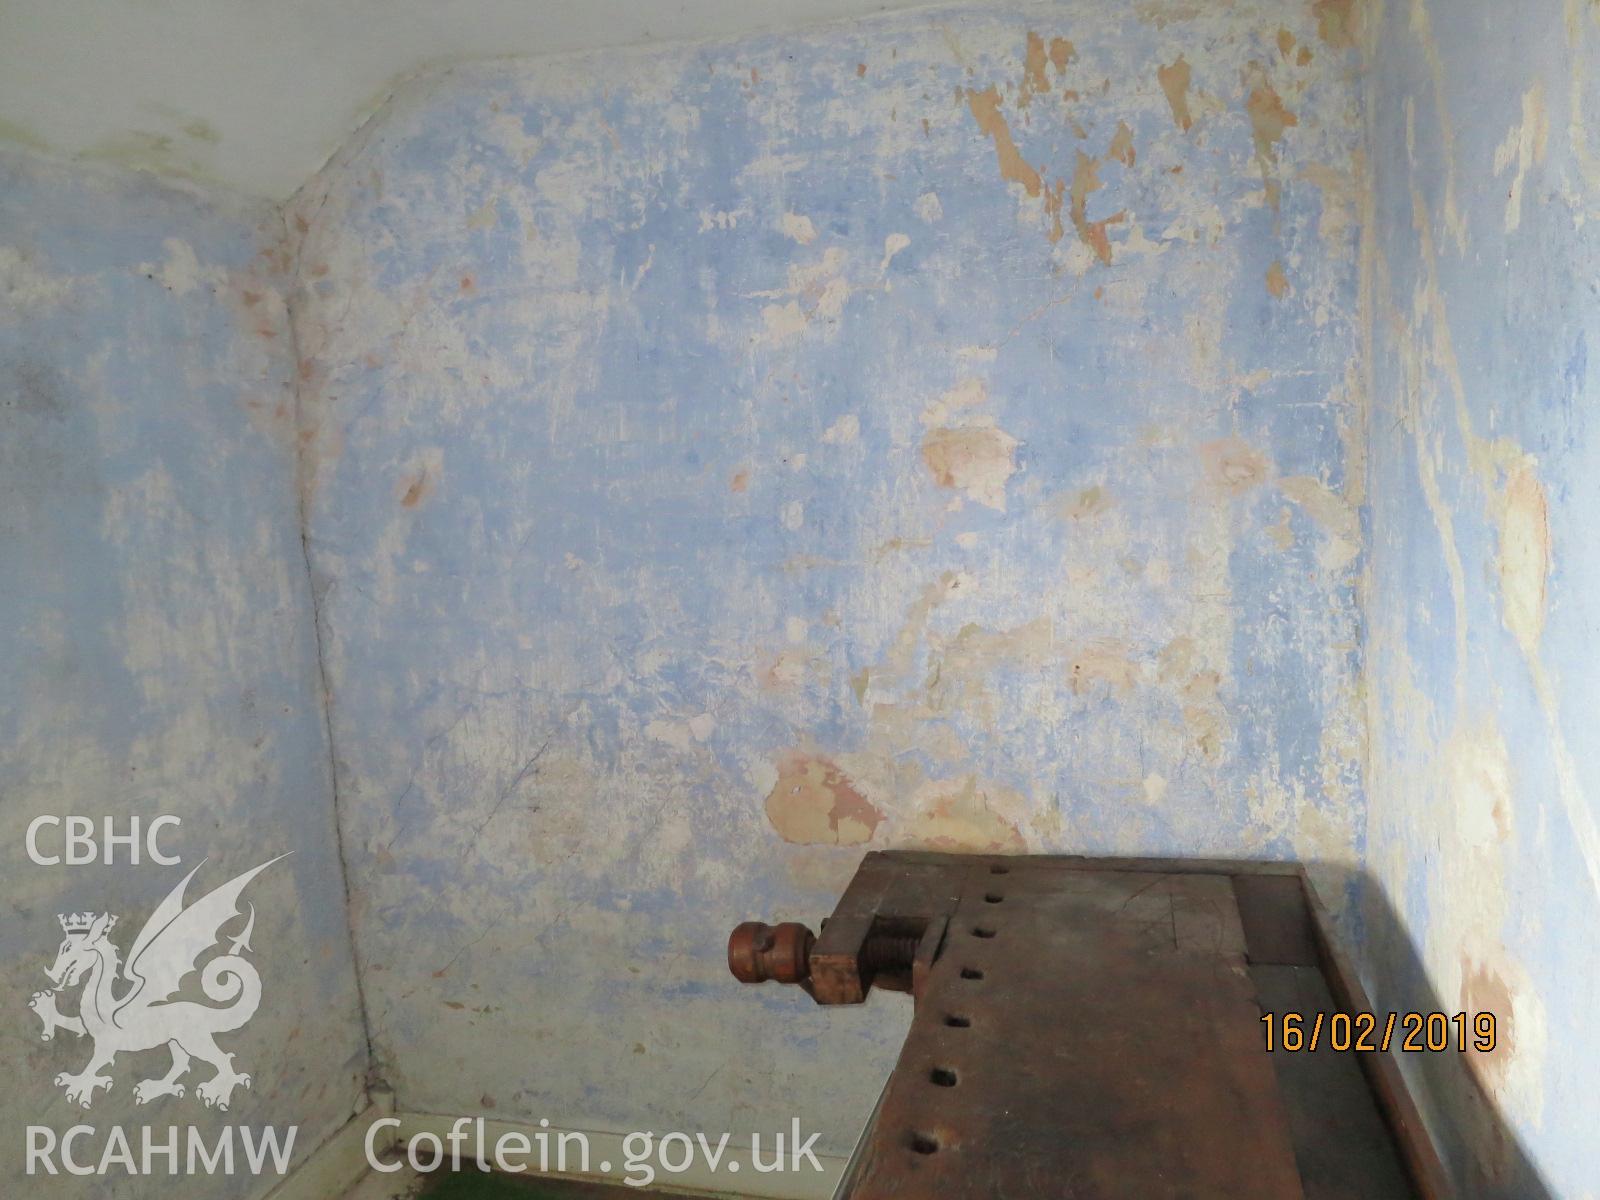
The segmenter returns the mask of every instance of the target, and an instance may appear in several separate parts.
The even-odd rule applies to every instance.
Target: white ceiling
[[[381,100],[394,80],[431,63],[467,58],[544,53],[626,44],[713,37],[911,6],[916,0],[244,0],[0,0],[0,140],[21,141],[62,154],[119,161],[142,168],[217,181],[251,194],[281,200],[294,192]]]

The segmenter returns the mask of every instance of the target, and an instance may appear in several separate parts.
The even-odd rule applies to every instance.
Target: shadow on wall
[[[1396,1053],[1407,1087],[1422,1113],[1430,1135],[1461,1200],[1555,1200],[1555,1196],[1498,1107],[1494,1094],[1505,1064],[1516,1051],[1516,1031],[1510,1025],[1508,1013],[1496,1012],[1497,1049],[1487,1054],[1460,1051]],[[1446,1006],[1426,975],[1419,952],[1378,880],[1368,873],[1332,864],[1308,864],[1324,886],[1341,877],[1357,897],[1369,963],[1376,963],[1381,979],[1362,979],[1374,1007],[1384,1012],[1454,1012],[1455,1006]]]

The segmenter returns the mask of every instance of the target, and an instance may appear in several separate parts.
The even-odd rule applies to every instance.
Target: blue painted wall
[[[347,1119],[362,1093],[366,1055],[333,826],[330,763],[295,485],[294,359],[284,300],[288,261],[282,218],[270,208],[220,196],[174,191],[141,177],[50,165],[26,154],[0,153],[0,612],[0,746],[0,976],[7,1085],[0,1097],[0,1192],[82,1198],[85,1180],[64,1175],[21,1181],[25,1125],[94,1125],[102,1132],[79,1147],[79,1158],[96,1159],[110,1129],[195,1125],[210,1141],[225,1124],[298,1126],[298,1158]],[[246,893],[257,911],[252,948],[264,982],[260,1010],[244,1029],[219,1039],[253,1081],[224,1114],[198,1104],[193,1087],[211,1073],[197,1064],[186,1096],[135,1106],[134,1082],[166,1072],[165,1052],[122,1056],[88,1113],[68,1104],[52,1077],[84,1068],[90,1046],[65,1032],[44,1043],[27,998],[41,990],[61,936],[57,913],[108,910],[122,919],[112,938],[125,950],[161,897],[204,858],[189,898],[276,854],[294,850]],[[24,850],[27,825],[39,814],[148,819],[167,813],[183,821],[160,841],[183,865],[37,866]],[[199,1199],[259,1195],[275,1181],[239,1174],[161,1180],[161,1194]],[[142,1182],[112,1177],[95,1195],[145,1194]]]
[[[1593,422],[1598,396],[1588,357],[1600,331],[1596,294],[1600,160],[1593,126],[1600,107],[1600,12],[1593,4],[1544,0],[1510,6],[1471,0],[1395,0],[1375,6],[1370,112],[1376,236],[1372,262],[1373,386],[1368,674],[1371,709],[1369,860],[1377,882],[1365,950],[1380,1006],[1495,1012],[1503,1044],[1490,1056],[1408,1056],[1435,1131],[1467,1196],[1591,1196],[1600,1176],[1593,1095],[1600,1058],[1594,1015],[1600,996],[1600,756],[1593,632],[1600,613],[1600,544],[1593,535],[1600,448]]]
[[[923,14],[742,42],[471,67],[407,87],[293,203],[308,543],[322,623],[356,934],[380,1067],[408,1109],[613,1128],[783,1128],[793,1113],[845,1151],[892,1060],[907,1011],[896,1001],[819,1014],[805,997],[733,988],[722,960],[726,931],[739,918],[824,915],[866,847],[905,846],[1302,857],[1341,899],[1364,841],[1358,605],[1365,417],[1359,315],[1360,95],[1347,3],[1050,7]]]
[[[299,853],[262,889],[263,956],[307,1005],[263,1009],[249,1118],[332,1129],[355,1102],[365,1055],[340,895],[310,596],[318,595],[355,930],[379,1070],[409,1109],[603,1128],[775,1129],[796,1115],[843,1153],[896,1052],[904,1003],[818,1013],[802,996],[732,987],[721,948],[734,920],[826,913],[864,848],[892,846],[1302,857],[1340,910],[1380,1007],[1496,1013],[1499,1050],[1405,1060],[1466,1196],[1588,1195],[1600,880],[1588,643],[1600,573],[1587,533],[1597,455],[1586,417],[1600,150],[1590,137],[1600,25],[1582,0],[1090,5],[925,13],[733,43],[483,65],[409,84],[287,210],[289,239],[274,211],[9,155],[0,160],[0,319],[9,677],[0,817],[7,849],[6,989],[33,991],[61,907],[149,908],[168,882],[159,872],[48,872],[20,858],[21,830],[40,811],[178,811],[186,856],[234,869],[287,839]],[[4,1113],[73,1120],[46,1081],[69,1050],[17,1040],[39,1089],[0,1101]]]

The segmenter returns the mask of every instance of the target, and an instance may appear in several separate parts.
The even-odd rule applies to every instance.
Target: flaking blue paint
[[[294,362],[283,298],[286,265],[282,221],[270,207],[170,189],[145,178],[51,164],[28,153],[0,152],[0,611],[0,653],[7,664],[0,690],[0,872],[7,920],[0,924],[0,974],[8,1083],[0,1103],[7,1148],[0,1162],[0,1191],[50,1197],[132,1193],[143,1181],[24,1174],[26,1126],[98,1128],[76,1148],[79,1161],[96,1159],[111,1126],[125,1125],[136,1148],[140,1126],[194,1125],[210,1143],[225,1124],[297,1126],[296,1163],[349,1117],[363,1091],[366,1053],[334,832],[328,747],[295,490]],[[188,1099],[135,1107],[134,1082],[162,1072],[159,1055],[122,1056],[89,1113],[67,1103],[52,1077],[85,1066],[88,1042],[63,1034],[45,1043],[27,998],[50,987],[45,975],[61,936],[56,913],[91,910],[118,913],[122,948],[187,870],[201,868],[189,895],[287,850],[295,853],[253,885],[254,954],[263,978],[263,1005],[248,1026],[223,1041],[254,1081],[225,1114],[202,1107],[192,1091],[207,1069],[196,1065]],[[26,855],[26,829],[37,815],[115,817],[117,833],[162,814],[182,819],[160,842],[182,865],[112,864],[39,866]],[[206,1199],[260,1195],[274,1180],[239,1174],[160,1179],[161,1194]],[[48,831],[41,849],[59,850],[60,837]]]
[[[460,68],[409,85],[290,207],[300,238],[294,316],[301,353],[307,524],[330,688],[353,912],[380,1067],[408,1108],[603,1128],[782,1128],[795,1113],[843,1153],[870,1105],[907,1015],[893,1000],[842,1013],[730,987],[722,960],[726,928],[745,916],[822,916],[864,848],[889,845],[1312,857],[1338,893],[1362,851],[1358,546],[1340,533],[1361,501],[1358,275],[1359,101],[1354,56],[1319,40],[1311,9],[1248,3],[1161,20],[1078,2],[1012,13],[960,10],[721,44]],[[867,842],[823,846],[773,786],[795,754],[828,762],[878,817]],[[1009,181],[968,95],[994,86],[1020,155],[1063,193],[1059,242],[1044,200]],[[1272,147],[1270,199],[1246,102],[1264,80],[1298,120]],[[1072,39],[1077,58],[1021,106],[1028,32]],[[1080,151],[1101,161],[1081,221],[1108,221],[1109,266],[1076,227],[1070,193]],[[1192,68],[1193,129],[1180,130],[1156,76],[1182,53]],[[938,429],[979,430],[979,464],[927,459],[925,439]],[[1109,154],[1120,122],[1131,131],[1132,164]],[[1307,64],[1278,45],[1282,27],[1314,52]]]
[[[1600,697],[1592,652],[1600,562],[1593,533],[1597,445],[1586,349],[1596,331],[1597,177],[1592,140],[1600,33],[1593,4],[1547,0],[1511,7],[1461,0],[1378,5],[1368,87],[1374,190],[1371,584],[1369,595],[1370,862],[1376,886],[1363,954],[1381,1007],[1494,1011],[1503,1031],[1500,1051],[1484,1058],[1404,1059],[1463,1196],[1590,1196],[1600,1173],[1592,1083],[1600,1063],[1593,1016],[1600,993],[1600,838],[1595,835],[1600,764],[1592,722]]]

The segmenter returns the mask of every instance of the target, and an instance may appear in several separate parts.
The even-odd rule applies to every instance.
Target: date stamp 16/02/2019
[[[1475,1050],[1486,1053],[1495,1050],[1498,1033],[1496,1016],[1490,1012],[1468,1013],[1416,1012],[1378,1014],[1369,1012],[1345,1013],[1302,1012],[1262,1013],[1266,1051],[1311,1052],[1323,1047],[1342,1052],[1388,1052],[1392,1046],[1406,1053],[1415,1053]]]

